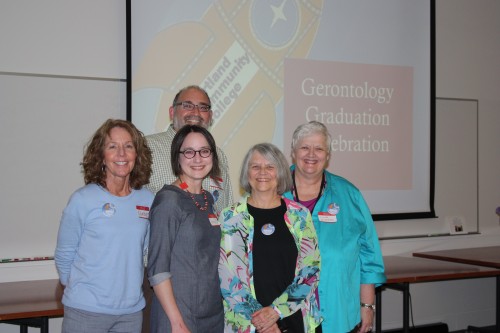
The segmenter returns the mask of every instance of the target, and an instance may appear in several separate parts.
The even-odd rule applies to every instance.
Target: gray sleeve
[[[154,286],[166,280],[171,278],[171,274],[167,272],[163,272],[165,273],[160,273],[150,277],[148,279],[151,286]]]
[[[180,225],[181,217],[182,213],[179,206],[179,198],[178,194],[170,190],[161,190],[156,196],[153,202],[150,213],[150,235],[148,257],[147,275],[151,284],[155,285],[171,277],[170,271],[171,257],[176,235]]]

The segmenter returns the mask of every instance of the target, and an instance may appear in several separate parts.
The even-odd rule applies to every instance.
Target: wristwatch
[[[376,309],[375,304],[360,303],[361,307],[367,308],[371,308],[374,312]]]

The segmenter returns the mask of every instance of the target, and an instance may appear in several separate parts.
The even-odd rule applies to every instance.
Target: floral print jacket
[[[219,272],[222,295],[224,299],[225,320],[226,332],[250,333],[255,332],[255,328],[251,323],[251,314],[263,307],[256,299],[253,281],[253,266],[252,253],[254,229],[254,221],[247,208],[247,195],[237,203],[223,210],[219,218],[222,232],[221,247],[221,254],[219,264]],[[314,332],[321,320],[317,299],[316,291],[319,280],[320,260],[317,238],[310,212],[302,205],[283,197],[287,207],[287,211],[284,217],[285,222],[294,238],[298,251],[294,280],[280,296],[274,300],[271,306],[280,314],[281,318],[289,316],[299,309],[302,313],[305,333]]]

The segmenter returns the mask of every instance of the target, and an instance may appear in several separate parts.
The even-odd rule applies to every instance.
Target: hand
[[[190,331],[186,325],[185,325],[183,321],[182,323],[174,324],[171,325],[172,329],[172,333],[190,333]]]
[[[251,322],[256,328],[260,332],[264,332],[275,324],[277,328],[276,322],[279,318],[278,314],[272,307],[268,306],[261,309],[253,313],[252,316]]]
[[[281,332],[276,322],[272,326],[264,330],[258,331],[260,333],[281,333]]]
[[[362,333],[369,332],[373,330],[374,315],[374,311],[372,308],[361,306],[361,326],[358,331],[358,332]],[[375,288],[374,284],[360,284],[360,297],[361,303],[369,304],[373,304],[375,299]]]
[[[363,307],[361,309],[361,325],[358,331],[360,333],[370,332],[373,330],[374,312],[371,308],[367,308]]]

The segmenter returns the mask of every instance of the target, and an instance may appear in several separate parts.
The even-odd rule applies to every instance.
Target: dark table
[[[500,246],[487,246],[489,247],[466,248],[456,249],[413,253],[413,256],[423,258],[438,260],[442,262],[452,262],[461,263],[493,268],[500,269]],[[488,332],[489,331],[500,333],[500,276],[497,276],[496,281],[496,326],[491,328],[484,329],[470,326],[469,329],[471,330]]]
[[[409,318],[410,299],[409,294],[409,288],[411,283],[452,280],[457,279],[475,278],[492,277],[497,276],[497,281],[500,274],[500,270],[494,268],[471,265],[426,259],[414,257],[388,256],[384,256],[385,272],[387,278],[387,282],[376,290],[376,306],[378,310],[376,312],[376,332],[381,332],[382,318],[382,290],[385,288],[398,290],[403,292],[403,332],[407,333],[410,331]]]
[[[0,283],[0,323],[5,323],[19,325],[21,333],[28,333],[28,327],[39,327],[41,333],[48,333],[49,317],[59,317],[63,316],[63,307],[61,300],[63,292],[63,288],[57,279],[51,280],[41,280]]]
[[[500,269],[500,246],[487,246],[489,247],[469,248],[424,252],[419,252],[413,253],[413,256],[417,257],[441,260],[451,262],[455,262],[468,264],[489,267]]]

